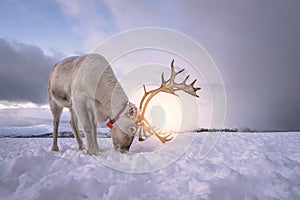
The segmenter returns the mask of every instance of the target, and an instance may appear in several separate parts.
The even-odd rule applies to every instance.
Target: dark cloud
[[[54,56],[52,57],[47,55],[38,47],[18,42],[10,42],[0,37],[0,100],[14,101],[18,102],[27,101],[39,104],[47,103],[47,82],[50,71],[52,67],[58,60],[58,56]]]

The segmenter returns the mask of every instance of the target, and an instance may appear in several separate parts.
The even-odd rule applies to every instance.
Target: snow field
[[[141,143],[135,140],[130,153],[126,154],[121,154],[112,149],[111,139],[103,138],[99,139],[100,148],[103,153],[98,156],[88,156],[85,151],[78,151],[76,143],[74,138],[59,138],[60,152],[55,153],[50,151],[52,140],[48,138],[0,138],[0,199],[300,199],[300,133],[224,133],[215,147],[207,157],[200,160],[198,154],[207,133],[198,133],[193,143],[181,157],[166,167],[147,173],[131,173],[119,171],[103,164],[103,160],[120,165],[126,165],[124,169],[143,168],[147,170],[158,163],[170,158],[172,151],[167,154],[157,149],[165,148],[153,137],[148,141]]]

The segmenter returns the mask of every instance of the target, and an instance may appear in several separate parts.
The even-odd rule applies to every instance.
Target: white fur
[[[105,122],[108,118],[112,119],[116,114],[128,102],[128,98],[116,78],[108,62],[101,56],[97,54],[87,54],[89,55],[71,57],[61,61],[54,66],[49,78],[49,85],[48,90],[50,107],[53,114],[53,142],[52,151],[58,151],[57,138],[59,120],[63,107],[69,108],[71,113],[71,125],[73,132],[78,144],[79,149],[83,149],[83,144],[80,136],[78,132],[77,117],[81,123],[87,140],[87,149],[89,154],[97,154],[99,150],[96,130],[98,122]],[[134,126],[132,120],[125,120],[127,123],[120,126],[115,125],[111,132],[113,141],[116,148],[124,148],[128,149],[131,144],[133,138],[132,134],[126,134],[129,127]],[[130,119],[128,112],[128,107],[121,116],[120,119]]]

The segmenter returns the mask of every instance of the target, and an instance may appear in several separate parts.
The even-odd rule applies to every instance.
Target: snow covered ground
[[[179,159],[175,156],[175,161],[170,158],[175,150],[164,151],[165,146],[159,143],[154,137],[147,141],[142,143],[135,141],[129,154],[120,154],[112,149],[111,140],[107,138],[98,138],[102,153],[98,156],[88,156],[85,151],[78,151],[75,140],[71,138],[59,138],[60,152],[56,153],[49,151],[52,142],[50,138],[0,138],[0,199],[108,199],[231,199],[300,199],[300,132],[292,132],[288,133],[224,133],[211,153],[203,159],[199,159],[199,150],[208,133],[198,133],[192,143]],[[122,172],[132,170],[138,173]],[[165,167],[159,163],[165,163]]]

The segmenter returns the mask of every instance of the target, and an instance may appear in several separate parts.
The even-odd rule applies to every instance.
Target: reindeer
[[[78,130],[78,118],[82,126],[87,141],[87,152],[91,155],[96,155],[99,151],[96,128],[98,122],[104,122],[110,118],[110,124],[113,124],[111,131],[112,140],[116,149],[122,152],[128,151],[134,137],[136,126],[130,118],[129,113],[130,106],[128,98],[116,78],[109,64],[101,55],[95,54],[89,54],[87,55],[70,57],[59,62],[54,66],[50,74],[48,85],[48,94],[51,111],[53,115],[53,140],[52,151],[60,151],[57,144],[58,128],[61,114],[64,106],[70,109],[71,117],[70,124],[78,145],[79,150],[84,149],[83,143]],[[115,124],[117,122],[120,124]]]
[[[200,89],[192,87],[196,81],[188,85],[185,83],[189,76],[180,84],[174,82],[176,76],[184,70],[175,73],[174,66],[174,59],[171,64],[172,73],[170,79],[165,81],[162,73],[162,85],[157,89],[147,92],[144,85],[145,93],[141,101],[139,109],[129,102],[128,98],[115,76],[108,62],[101,55],[95,54],[89,54],[87,55],[70,57],[59,62],[54,66],[50,74],[48,85],[48,94],[51,111],[53,115],[53,138],[52,151],[60,151],[57,144],[58,128],[61,114],[64,107],[69,108],[71,115],[70,124],[78,145],[79,150],[84,149],[82,140],[78,130],[78,118],[82,126],[87,142],[87,152],[91,155],[97,155],[99,151],[96,130],[98,122],[102,123],[108,120],[107,126],[111,128],[110,133],[112,137],[114,147],[121,152],[127,152],[131,145],[137,130],[139,131],[139,141],[142,141],[151,135],[155,135],[160,141],[164,143],[172,139],[169,134],[161,137],[161,133],[157,133],[144,116],[148,103],[154,96],[160,92],[165,92],[176,95],[175,91],[180,90],[197,97],[196,91]]]

